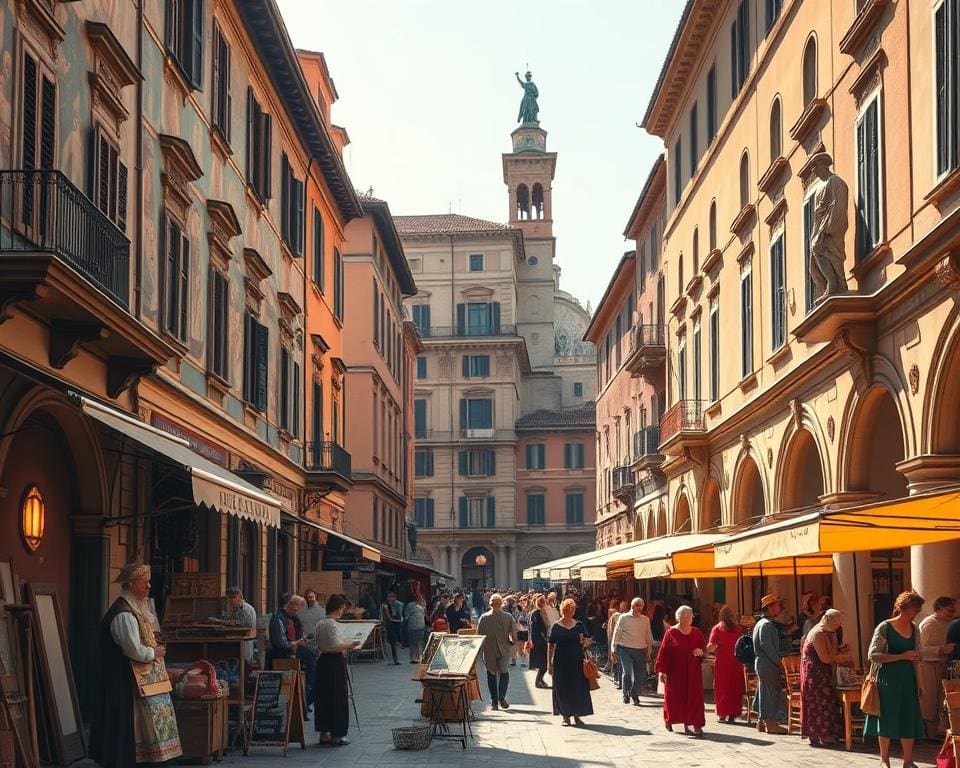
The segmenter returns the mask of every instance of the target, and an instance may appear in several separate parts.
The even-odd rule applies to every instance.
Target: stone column
[[[463,586],[460,558],[460,549],[458,544],[455,543],[450,545],[450,568],[449,572],[454,576],[455,581],[458,586]]]
[[[509,563],[508,579],[506,583],[510,587],[515,588],[519,586],[519,579],[517,571],[517,549],[515,544],[509,547],[509,553],[508,557]]]
[[[491,575],[495,578],[495,583],[490,585],[496,588],[500,586],[508,586],[512,580],[509,574],[509,564],[507,554],[507,547],[503,542],[497,544],[497,560],[495,566],[495,572]]]

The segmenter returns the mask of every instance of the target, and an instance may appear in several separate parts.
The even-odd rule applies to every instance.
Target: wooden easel
[[[286,757],[290,742],[299,742],[302,749],[306,748],[304,725],[303,696],[301,688],[301,674],[297,665],[295,669],[264,671],[258,672],[249,725],[247,729],[243,752],[246,757],[251,746],[282,746],[282,755]],[[288,688],[286,710],[280,710],[266,697],[281,692],[285,683]],[[269,724],[279,713],[283,713],[285,725],[282,729],[278,728],[271,729]],[[266,684],[261,691],[261,680],[270,680],[270,692]],[[258,736],[258,721],[263,727],[263,737]],[[274,667],[279,660],[274,660]]]

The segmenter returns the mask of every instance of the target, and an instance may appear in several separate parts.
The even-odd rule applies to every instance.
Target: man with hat
[[[783,698],[780,680],[781,658],[780,631],[774,620],[783,610],[782,599],[775,593],[769,593],[761,599],[761,617],[754,626],[752,637],[756,659],[755,670],[758,677],[757,708],[759,715],[758,730],[772,734],[783,734],[787,732],[778,722],[778,715],[783,709]]]
[[[159,763],[183,755],[173,705],[169,692],[146,696],[140,695],[130,664],[162,663],[166,649],[155,640],[160,626],[148,600],[151,573],[149,566],[136,562],[123,567],[115,581],[121,585],[122,592],[101,621],[99,642],[100,664],[99,683],[91,731],[90,746],[91,757],[104,768],[130,768],[141,763]]]

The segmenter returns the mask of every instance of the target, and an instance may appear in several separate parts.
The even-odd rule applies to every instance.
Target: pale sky
[[[522,94],[513,74],[530,69],[539,88],[540,126],[548,132],[548,150],[559,153],[553,192],[553,218],[563,288],[595,307],[620,257],[629,246],[622,233],[649,170],[661,150],[661,142],[634,125],[641,120],[684,5],[684,0],[559,0],[532,2],[493,0],[278,0],[295,46],[324,52],[341,100],[333,106],[333,121],[346,128],[352,141],[344,155],[354,186],[388,201],[393,215],[453,212],[501,222],[508,218],[507,192],[502,179],[501,153],[508,152]]]

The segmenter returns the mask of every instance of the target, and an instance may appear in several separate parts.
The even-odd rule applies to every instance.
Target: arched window
[[[517,218],[519,219],[530,218],[530,197],[528,188],[525,184],[521,184],[517,187],[516,194],[518,213]]]
[[[709,214],[708,234],[709,242],[709,249],[711,252],[717,248],[717,223],[716,202],[714,199],[711,203]]]
[[[748,153],[745,149],[741,157],[739,175],[740,206],[742,210],[748,203],[750,198],[749,193],[749,158]]]
[[[802,63],[803,85],[803,100],[805,108],[817,95],[817,47],[815,37],[811,36],[806,44],[803,55]]]
[[[544,219],[543,210],[544,195],[542,185],[539,183],[535,183],[532,188],[532,214],[533,218],[540,219]]]
[[[778,96],[774,101],[771,109],[770,118],[770,162],[772,163],[782,155],[782,117],[781,102]]]
[[[696,275],[699,271],[699,235],[698,228],[695,228],[693,235],[692,250],[692,275]]]

